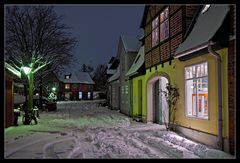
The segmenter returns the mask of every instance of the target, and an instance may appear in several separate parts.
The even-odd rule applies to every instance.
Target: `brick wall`
[[[193,17],[195,13],[199,6],[200,5],[186,5],[186,17]]]
[[[150,49],[151,51],[151,35],[150,35],[146,37],[145,42],[145,53],[149,51]]]
[[[235,54],[235,45],[234,41],[232,41],[229,43],[228,56],[228,89],[229,113],[229,137],[230,153],[234,155],[235,155],[236,151],[235,150],[235,137],[236,133],[235,129],[236,125],[236,108],[235,104],[236,100],[236,89],[235,84],[236,79],[235,72],[236,71],[235,68],[236,65],[235,60],[236,55]]]
[[[146,26],[144,27],[145,41],[145,64],[146,68],[148,68],[152,66],[165,61],[171,58],[171,54],[175,52],[179,45],[183,41],[182,37],[185,32],[186,21],[189,21],[186,23],[190,24],[199,6],[199,5],[192,6],[174,5],[170,5],[169,8],[169,14],[170,12],[169,19],[169,38],[159,43],[156,47],[152,48],[151,43],[151,22],[153,18],[155,18],[156,14],[160,15],[159,12],[166,6],[164,5],[151,5],[147,14],[147,21],[145,22]]]
[[[161,61],[162,61],[166,60],[170,58],[170,49],[169,42],[167,42],[163,44],[160,46],[160,51]]]
[[[151,23],[147,25],[146,24],[144,31],[146,37],[150,32],[151,34]]]
[[[179,10],[178,12],[171,17],[170,22],[170,35],[171,37],[178,33],[182,31],[182,10]]]
[[[181,7],[181,5],[171,5],[170,8],[170,15],[172,15],[175,11]]]
[[[151,52],[150,52],[146,54],[145,57],[145,67],[147,68],[151,67]]]
[[[154,65],[160,62],[159,49],[159,47],[158,47],[152,50],[152,63],[150,64]]]
[[[182,34],[179,34],[171,40],[171,53],[174,54],[176,50],[181,43],[182,41]]]

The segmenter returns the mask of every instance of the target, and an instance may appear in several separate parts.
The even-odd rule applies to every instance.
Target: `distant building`
[[[127,115],[132,116],[131,101],[131,84],[129,78],[125,76],[128,71],[132,65],[133,62],[136,56],[141,45],[140,41],[136,37],[124,35],[121,35],[119,40],[117,54],[116,58],[110,60],[111,65],[109,69],[110,71],[111,67],[118,68],[114,71],[116,71],[109,79],[111,97],[110,103],[113,109],[120,109],[121,113],[123,113]]]
[[[91,77],[90,77],[89,73],[85,72],[78,72],[77,74],[73,73],[67,73],[62,76],[59,77],[60,82],[61,82],[59,90],[61,93],[58,95],[63,98],[61,99],[70,100],[92,100],[93,98],[93,85],[95,84]]]

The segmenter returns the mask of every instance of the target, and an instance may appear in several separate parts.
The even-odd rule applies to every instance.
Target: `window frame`
[[[185,103],[184,105],[185,109],[185,116],[189,118],[199,119],[204,120],[210,120],[210,108],[209,91],[209,65],[208,61],[203,61],[201,62],[195,63],[190,65],[184,66],[184,84],[185,88],[184,86],[185,101],[184,99]],[[196,108],[196,116],[192,115],[194,114],[190,115],[188,114],[187,99],[187,90],[186,92],[187,81],[192,80],[196,80],[201,79],[203,78],[207,78],[207,86],[208,90],[207,91],[208,97],[207,95],[208,105],[208,111],[207,115],[208,114],[207,118],[201,117],[198,116],[198,108]],[[197,77],[197,76],[193,78],[194,77],[186,79],[186,75],[185,68],[191,67],[203,64],[206,63],[207,65],[207,76],[205,76]],[[192,102],[193,104],[193,101]]]
[[[160,43],[168,39],[169,37],[170,39],[170,30],[169,26],[170,22],[169,24],[170,17],[169,10],[169,6],[166,7],[160,12],[159,17],[160,17],[159,22],[159,41]],[[165,32],[166,30],[165,25],[164,25],[167,21],[168,27],[167,32],[168,30],[168,36],[166,37],[163,38],[165,39],[161,39],[161,25],[163,25],[164,27],[163,32],[164,30],[164,35],[165,37]],[[162,19],[164,20],[161,20],[161,16],[167,9],[168,11],[168,12],[167,16]]]
[[[160,36],[159,38],[160,34],[160,19],[158,14],[151,22],[151,48],[155,47],[156,46],[160,43]],[[153,39],[153,34],[155,34],[155,30],[158,30],[157,39],[156,43],[154,45],[153,42],[154,42]],[[155,21],[157,22],[157,25],[155,26],[152,25],[155,24]],[[158,21],[155,20],[157,19],[158,17]]]

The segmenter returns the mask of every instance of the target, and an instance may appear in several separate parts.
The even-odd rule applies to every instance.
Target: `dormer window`
[[[70,79],[70,75],[65,75],[65,79]]]
[[[205,4],[201,12],[203,14],[209,9],[211,5],[210,4],[206,4],[206,6]]]

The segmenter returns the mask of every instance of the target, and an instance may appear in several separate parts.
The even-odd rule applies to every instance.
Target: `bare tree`
[[[165,96],[168,106],[168,112],[163,111],[165,112],[163,112],[164,123],[166,127],[167,130],[175,130],[175,114],[177,107],[176,108],[177,100],[178,100],[180,95],[179,94],[178,88],[174,87],[170,84],[168,83],[166,86],[166,91],[165,91],[161,89],[159,93],[161,93]],[[168,115],[167,115],[166,113],[168,113]],[[168,116],[168,118],[166,117]]]
[[[7,57],[5,64],[6,68],[13,72],[13,73],[21,78],[23,67],[29,67],[30,69],[28,76],[29,86],[29,90],[28,109],[31,109],[33,105],[33,86],[34,76],[39,75],[35,72],[45,72],[55,70],[62,67],[62,66],[70,63],[73,56],[72,50],[76,44],[76,39],[70,36],[70,34],[65,31],[69,28],[65,24],[61,23],[62,17],[57,15],[52,6],[24,6],[20,7],[16,6],[6,6],[5,11],[5,54]],[[42,76],[43,73],[39,74]],[[28,111],[25,112],[28,114]]]
[[[108,89],[108,81],[107,83],[108,78],[106,74],[106,70],[107,66],[105,65],[99,64],[101,65],[98,65],[94,72],[94,74],[93,79],[95,83],[94,88],[96,90],[103,91],[107,91]]]

